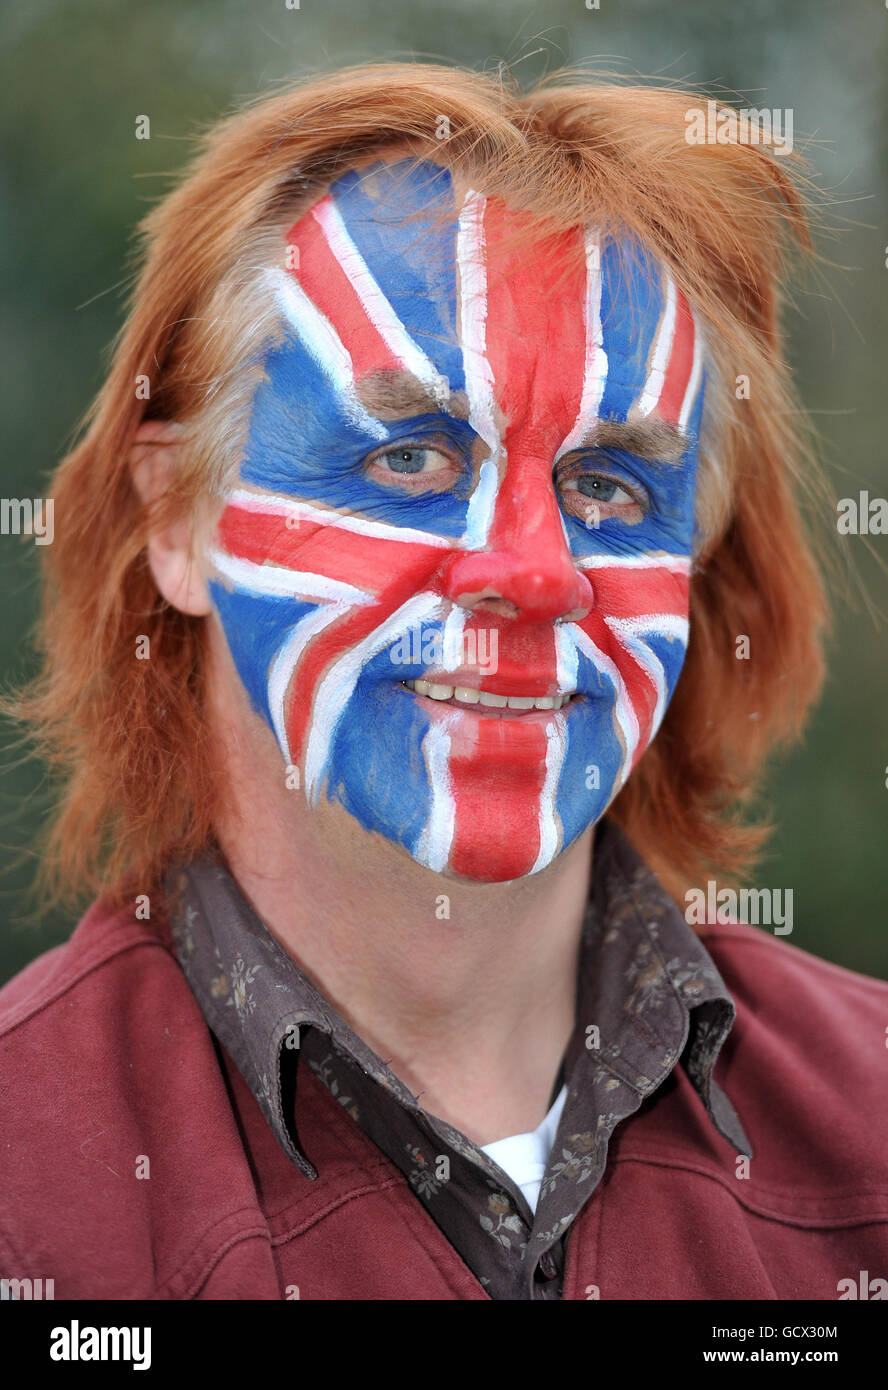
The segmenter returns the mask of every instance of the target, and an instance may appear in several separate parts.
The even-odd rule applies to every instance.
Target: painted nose
[[[554,514],[539,518],[537,524],[522,527],[520,533],[493,540],[491,548],[483,551],[452,552],[445,562],[440,575],[441,592],[455,604],[472,611],[488,611],[523,622],[582,621],[593,608],[594,592],[588,577],[576,569],[567,546],[556,506]]]

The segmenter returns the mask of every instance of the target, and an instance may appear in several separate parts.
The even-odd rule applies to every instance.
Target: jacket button
[[[557,1276],[558,1272],[558,1265],[551,1251],[547,1250],[543,1254],[540,1259],[538,1267],[538,1272],[544,1279],[548,1280]]]

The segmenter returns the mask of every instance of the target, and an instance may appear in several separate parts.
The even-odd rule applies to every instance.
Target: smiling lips
[[[537,697],[496,694],[471,687],[444,685],[418,678],[400,683],[415,693],[440,702],[450,702],[468,706],[477,705],[491,709],[521,713],[532,711],[551,711],[560,709],[573,699],[576,692],[561,693],[554,696]]]

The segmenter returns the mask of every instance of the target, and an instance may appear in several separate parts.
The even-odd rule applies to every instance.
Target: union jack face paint
[[[345,174],[290,230],[281,267],[268,271],[264,290],[276,297],[286,336],[267,356],[239,478],[227,496],[211,555],[213,600],[238,672],[310,801],[335,797],[366,829],[380,833],[433,871],[481,881],[506,881],[541,870],[602,815],[655,735],[685,659],[698,442],[704,390],[702,336],[689,305],[664,267],[636,241],[600,242],[589,228],[522,239],[523,215],[474,189],[458,189],[446,169],[403,161]]]

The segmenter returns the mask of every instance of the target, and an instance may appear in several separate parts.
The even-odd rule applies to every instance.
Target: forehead
[[[379,373],[408,372],[433,396],[466,391],[471,401],[493,385],[493,407],[513,423],[529,395],[561,419],[593,404],[597,417],[622,420],[649,414],[686,429],[700,345],[688,305],[666,271],[644,245],[630,235],[601,241],[592,226],[541,232],[539,223],[495,197],[457,184],[449,171],[439,165],[403,160],[347,172],[287,233],[291,294],[283,296],[295,335],[331,373],[331,356],[340,358],[341,385],[356,384]]]

